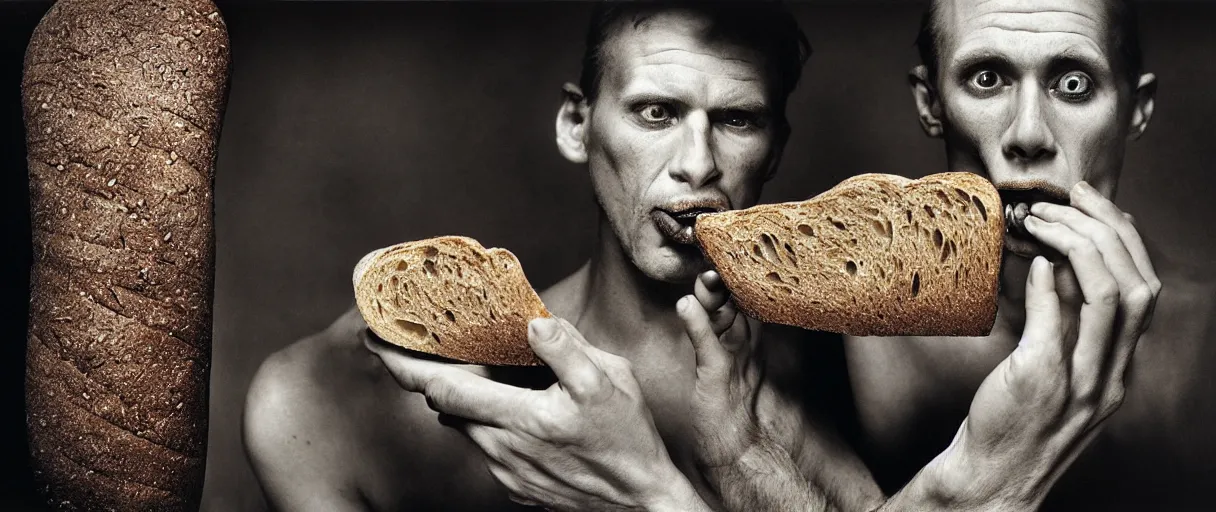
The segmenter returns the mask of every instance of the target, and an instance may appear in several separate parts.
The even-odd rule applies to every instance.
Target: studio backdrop
[[[462,234],[514,252],[538,290],[575,270],[589,256],[597,210],[586,170],[563,159],[556,148],[554,125],[565,81],[576,82],[590,5],[582,2],[219,2],[230,28],[233,71],[216,172],[217,264],[209,453],[204,511],[261,511],[266,506],[242,450],[240,426],[245,394],[254,372],[269,354],[322,329],[353,304],[351,272],[359,258],[375,248],[436,235]],[[881,172],[916,177],[946,170],[942,142],[923,135],[905,77],[917,60],[914,41],[923,5],[919,2],[801,2],[793,7],[815,50],[789,106],[793,134],[776,177],[764,188],[763,202],[805,199],[856,173]],[[1151,2],[1141,9],[1147,69],[1159,77],[1156,111],[1146,136],[1130,145],[1116,203],[1136,217],[1142,233],[1162,251],[1194,266],[1216,260],[1216,200],[1216,153],[1211,142],[1216,131],[1216,59],[1216,9],[1205,3]],[[49,3],[0,7],[3,26],[27,34]],[[18,103],[11,77],[19,52],[6,52],[5,112]],[[25,191],[24,168],[10,168],[5,189]],[[18,216],[22,203],[5,207]]]

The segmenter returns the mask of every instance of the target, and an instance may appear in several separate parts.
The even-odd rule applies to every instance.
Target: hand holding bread
[[[1160,285],[1138,234],[1127,215],[1083,182],[1072,189],[1069,206],[1045,203],[1034,204],[1024,222],[1025,230],[1039,242],[1066,259],[1051,263],[1045,256],[1035,256],[1027,279],[1025,327],[1018,346],[982,383],[972,403],[969,414],[950,447],[925,469],[965,502],[991,507],[996,502],[1017,510],[1036,510],[1054,483],[1100,432],[1105,421],[1121,406],[1125,390],[1124,377],[1139,339],[1148,327]]]
[[[405,390],[425,394],[432,409],[455,418],[452,422],[486,454],[491,474],[509,491],[513,501],[559,510],[635,509],[681,511],[708,510],[670,459],[627,360],[592,347],[572,325],[559,318],[539,318],[528,323],[528,341],[533,350],[556,374],[558,382],[543,390],[523,389],[499,383],[450,365],[414,358],[392,345],[368,339],[368,346]]]

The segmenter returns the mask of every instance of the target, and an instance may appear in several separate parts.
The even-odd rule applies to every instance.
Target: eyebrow
[[[625,90],[621,96],[622,103],[628,104],[673,102],[683,104],[688,103],[681,99],[683,92],[678,89],[670,92],[664,92],[650,84],[640,87],[632,87]],[[772,107],[762,100],[731,95],[720,99],[720,103],[709,110],[714,111],[741,111],[761,115],[768,115],[772,113]]]
[[[1057,68],[1069,66],[1074,66],[1086,68],[1093,70],[1105,70],[1110,67],[1106,62],[1087,49],[1083,49],[1074,45],[1051,56],[1048,63],[1048,68]],[[996,62],[1004,66],[1013,67],[1013,60],[1002,52],[986,49],[978,49],[963,54],[957,58],[954,67],[960,70],[966,71],[988,62]]]

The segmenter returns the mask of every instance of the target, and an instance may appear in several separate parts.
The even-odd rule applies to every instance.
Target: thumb
[[[702,376],[704,372],[722,373],[728,365],[729,354],[719,341],[718,337],[714,332],[708,314],[694,296],[684,296],[677,304],[677,313],[685,325],[685,329],[693,345],[696,360],[698,377]]]
[[[1063,341],[1059,298],[1056,291],[1053,265],[1042,256],[1038,256],[1033,260],[1027,280],[1025,304],[1026,310],[1026,325],[1019,346],[1031,349],[1042,349],[1049,353],[1063,357]]]
[[[528,327],[528,337],[531,348],[553,371],[562,387],[575,397],[584,397],[597,392],[607,381],[603,373],[588,356],[584,345],[560,322],[554,318],[538,318],[530,321]]]

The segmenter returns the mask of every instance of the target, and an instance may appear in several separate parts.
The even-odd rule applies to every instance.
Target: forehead
[[[627,89],[647,85],[668,87],[697,86],[701,93],[723,93],[730,91],[737,95],[757,96],[756,100],[762,99],[773,80],[766,68],[766,60],[760,51],[720,37],[714,37],[712,20],[699,12],[673,9],[649,14],[639,19],[627,15],[619,24],[604,46],[605,57],[603,61],[604,83]]]
[[[1105,66],[1110,66],[1110,10],[1106,0],[946,0],[939,3],[937,15],[938,29],[942,37],[941,54],[947,65],[970,56],[998,54],[1016,61],[1036,62],[1062,55],[1094,61]]]

